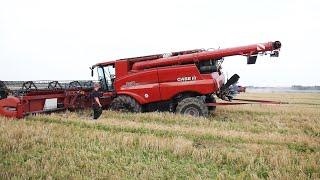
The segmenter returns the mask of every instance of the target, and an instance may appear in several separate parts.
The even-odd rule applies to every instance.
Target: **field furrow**
[[[46,115],[30,116],[22,120],[15,120],[0,118],[0,179],[27,179],[31,178],[62,179],[90,179],[94,178],[123,179],[231,179],[320,179],[320,106],[309,103],[318,103],[319,94],[260,94],[249,94],[241,95],[245,98],[269,98],[277,100],[285,100],[301,104],[275,105],[271,106],[263,105],[251,105],[228,107],[219,107],[215,115],[209,118],[200,118],[186,117],[169,113],[148,113],[140,114],[120,113],[105,111],[101,119],[94,121],[90,119],[90,112],[65,113]]]

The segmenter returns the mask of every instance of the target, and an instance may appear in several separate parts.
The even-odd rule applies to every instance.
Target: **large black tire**
[[[129,96],[123,95],[117,96],[119,97],[114,98],[110,106],[110,109],[114,111],[128,112],[132,112],[137,113],[142,112],[142,108],[141,106],[136,100]]]
[[[181,100],[178,104],[176,108],[176,113],[179,113],[183,115],[190,115],[196,117],[202,116],[204,117],[208,117],[209,112],[208,108],[204,102],[204,101],[199,98],[193,97],[188,97],[190,98],[185,98]]]
[[[213,95],[206,97],[206,103],[216,103],[216,101]],[[212,114],[215,112],[216,108],[216,106],[208,106],[209,113]]]

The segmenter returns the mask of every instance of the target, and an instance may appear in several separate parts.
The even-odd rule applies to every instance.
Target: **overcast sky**
[[[153,1],[149,0],[124,1],[90,0],[85,1],[77,0],[0,0],[0,80],[55,80],[90,79],[90,73],[89,66],[98,62],[122,58],[198,48],[222,48],[279,40],[283,43],[279,58],[260,57],[255,65],[246,65],[246,58],[241,56],[226,58],[223,67],[225,72],[230,76],[234,73],[240,74],[240,84],[245,85],[268,86],[290,86],[294,84],[311,85],[320,85],[320,60],[319,56],[320,28],[320,0],[209,0],[180,1],[166,0]]]

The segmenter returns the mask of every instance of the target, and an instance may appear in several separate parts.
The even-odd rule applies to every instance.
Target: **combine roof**
[[[138,57],[126,58],[115,60],[118,61],[127,61],[134,62],[145,61],[158,59],[162,58],[167,54],[157,54],[153,55],[141,56]],[[195,49],[193,50],[182,51],[174,52],[169,53],[170,57],[171,56],[183,55],[188,54],[200,52],[205,50],[202,49]],[[104,66],[111,65],[115,63],[114,59],[113,61],[107,61],[95,64],[93,67],[93,68],[97,66]]]

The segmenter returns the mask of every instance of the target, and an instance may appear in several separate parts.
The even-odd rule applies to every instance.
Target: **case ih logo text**
[[[123,88],[127,88],[139,85],[134,81],[129,81],[131,82],[126,82],[125,86],[124,84],[123,87]]]
[[[181,77],[177,78],[178,83],[179,82],[190,81],[195,81],[196,80],[196,76],[191,76],[193,77]]]

